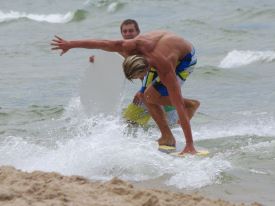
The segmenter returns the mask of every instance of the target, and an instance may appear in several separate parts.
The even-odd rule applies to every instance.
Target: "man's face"
[[[122,26],[121,33],[123,38],[126,39],[131,39],[135,38],[138,34],[138,31],[136,29],[134,24],[126,24]]]

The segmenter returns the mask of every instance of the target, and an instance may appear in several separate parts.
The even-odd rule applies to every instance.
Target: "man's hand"
[[[135,96],[134,95],[133,103],[137,105],[141,105],[143,101],[143,98],[144,94],[140,92],[137,92]]]
[[[55,38],[52,40],[51,45],[55,47],[52,47],[52,50],[60,50],[58,49],[62,50],[60,54],[61,57],[64,53],[65,53],[70,49],[72,48],[69,42],[55,35]]]

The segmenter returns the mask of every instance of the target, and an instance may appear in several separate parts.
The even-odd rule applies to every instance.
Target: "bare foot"
[[[158,144],[160,145],[175,146],[176,145],[176,141],[174,137],[173,136],[169,138],[168,136],[168,138],[162,137],[157,140]]]
[[[185,153],[192,154],[196,154],[197,153],[196,149],[195,149],[193,144],[187,144],[183,150],[184,151],[180,152],[180,156],[181,155]]]

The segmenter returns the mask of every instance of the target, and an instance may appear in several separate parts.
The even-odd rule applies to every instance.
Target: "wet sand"
[[[8,166],[0,166],[0,206],[30,206],[28,205],[42,206],[50,205],[57,206],[61,205],[80,206],[166,206],[224,206],[243,205],[260,206],[260,203],[246,204],[242,203],[238,204],[230,203],[230,202],[218,199],[212,199],[195,194],[187,194],[165,190],[143,188],[139,186],[137,187],[128,182],[115,178],[109,181],[105,182],[92,181],[83,177],[77,176],[64,176],[53,172],[49,173],[47,172],[35,171],[30,173],[24,172]]]

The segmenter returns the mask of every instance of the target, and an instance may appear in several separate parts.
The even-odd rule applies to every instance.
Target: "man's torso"
[[[185,56],[186,54],[191,52],[192,50],[192,46],[189,42],[178,36],[170,32],[160,31],[154,31],[156,32],[152,32],[141,35],[136,38],[137,42],[137,48],[141,53],[142,54],[146,56],[146,55],[155,54],[160,55],[160,54],[168,58],[172,55],[177,57],[178,60]]]

